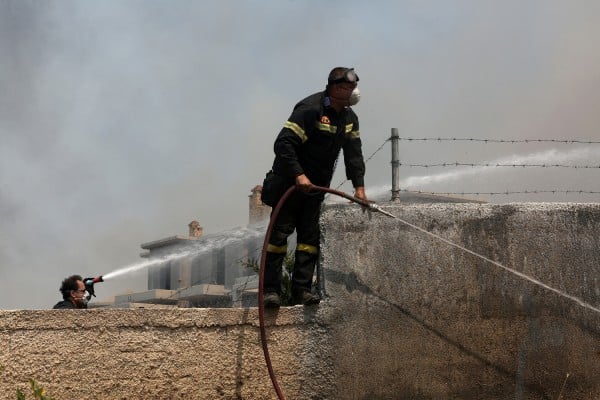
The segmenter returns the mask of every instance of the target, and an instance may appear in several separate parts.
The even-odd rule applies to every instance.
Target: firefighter
[[[357,86],[359,79],[353,68],[337,67],[330,71],[325,90],[311,95],[297,103],[274,143],[275,160],[263,183],[262,201],[273,208],[288,188],[295,184],[298,188],[287,200],[274,223],[267,250],[264,280],[264,305],[271,308],[280,306],[282,262],[287,252],[287,239],[296,229],[297,239],[294,268],[292,275],[292,300],[294,304],[318,304],[321,298],[312,291],[313,274],[319,251],[319,215],[324,193],[310,190],[312,185],[329,187],[340,151],[343,151],[347,179],[352,181],[357,199],[367,200],[364,188],[365,167],[362,152],[358,117],[351,108],[361,98]]]

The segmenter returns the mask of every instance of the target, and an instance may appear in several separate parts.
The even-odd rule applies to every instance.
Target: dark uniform
[[[330,106],[330,99],[325,91],[311,95],[298,103],[277,138],[274,145],[275,159],[270,177],[281,182],[279,189],[270,187],[266,179],[263,188],[263,201],[273,207],[285,190],[295,184],[295,178],[304,173],[314,185],[329,187],[340,150],[343,149],[347,178],[351,180],[355,187],[364,186],[365,167],[362,154],[358,117],[349,106],[338,112]],[[320,192],[305,193],[296,190],[288,199],[282,208],[274,224],[267,251],[264,287],[264,292],[272,292],[281,293],[281,273],[282,263],[287,251],[287,237],[297,229],[297,245],[295,255],[295,264],[292,276],[292,291],[294,295],[311,291],[312,278],[318,254],[320,232],[318,224],[321,204],[324,198],[324,193]],[[264,200],[269,197],[273,199],[268,202]]]
[[[53,309],[77,309],[77,307],[71,301],[67,300],[63,300],[54,305]]]

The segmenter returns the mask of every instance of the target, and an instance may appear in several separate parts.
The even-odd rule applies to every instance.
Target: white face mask
[[[88,292],[86,291],[81,298],[77,298],[73,296],[72,297],[73,302],[83,307],[84,308],[87,306],[88,302]]]
[[[349,98],[349,105],[352,106],[356,105],[360,100],[360,92],[358,88],[359,87],[357,87],[352,90],[352,91]]]

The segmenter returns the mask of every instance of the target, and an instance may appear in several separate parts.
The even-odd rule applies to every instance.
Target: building
[[[256,304],[258,285],[258,277],[255,269],[258,264],[264,238],[264,226],[271,209],[260,201],[262,186],[258,185],[251,189],[249,197],[249,218],[247,227],[240,227],[214,234],[206,234],[198,221],[193,219],[188,225],[188,234],[171,236],[140,244],[143,250],[141,257],[157,261],[158,265],[148,268],[146,291],[115,296],[114,302],[102,306],[121,308],[180,307],[230,307]]]

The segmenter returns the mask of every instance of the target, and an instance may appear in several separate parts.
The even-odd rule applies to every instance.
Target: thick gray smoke
[[[7,0],[0,2],[0,272],[0,308],[48,308],[57,300],[60,281],[69,274],[99,275],[139,261],[140,243],[187,232],[187,223],[196,218],[208,233],[246,225],[249,189],[261,182],[272,161],[272,142],[297,99],[323,89],[328,71],[337,65],[354,66],[361,78],[362,102],[357,106],[366,156],[383,144],[394,126],[405,137],[582,138],[599,140],[600,68],[600,2],[555,0],[484,2],[476,0],[457,2],[388,1],[374,6],[367,2],[219,2],[103,1],[99,2]],[[557,172],[546,169],[517,175],[490,174],[483,183],[468,174],[446,186],[429,185],[422,190],[464,190],[578,189],[599,191],[598,170]],[[547,144],[496,145],[415,143],[402,142],[401,156],[407,164],[444,161],[482,162],[555,150],[562,154],[577,148]],[[390,184],[389,146],[384,147],[367,165],[367,186],[377,188]],[[145,289],[145,274],[104,283],[97,291],[100,299],[123,291]],[[493,199],[497,201],[598,201],[598,195]],[[404,180],[448,171],[402,170]],[[344,179],[341,161],[333,185]],[[597,158],[576,163],[598,163]]]

